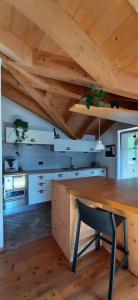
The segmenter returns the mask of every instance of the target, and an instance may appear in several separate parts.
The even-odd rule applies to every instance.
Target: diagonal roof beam
[[[57,125],[60,128],[70,137],[75,139],[77,137],[75,136],[74,136],[64,121],[62,117],[58,115],[58,112],[55,112],[54,108],[51,106],[50,101],[52,97],[52,95],[48,93],[43,93],[39,91],[32,87],[29,80],[25,77],[25,73],[23,76],[20,72],[20,71],[13,67],[13,64],[11,67],[8,63],[7,65],[7,68],[8,70],[16,79],[24,88],[31,97],[41,106],[44,110],[53,120]]]
[[[38,76],[30,74],[15,63],[11,61],[8,60],[4,66],[9,65],[18,71],[30,81],[31,86],[35,88],[44,90],[52,94],[60,95],[73,98],[76,99],[81,99],[79,98],[87,94],[89,90],[88,88],[79,86],[77,85],[67,83],[60,81],[50,79],[42,78]]]
[[[29,47],[22,41],[13,34],[5,29],[1,27],[0,28],[0,51],[4,54],[8,56],[9,58],[14,60],[21,64],[28,65],[32,64],[32,49]]]
[[[101,50],[94,42],[68,14],[63,10],[61,6],[57,4],[54,0],[43,0],[39,1],[35,0],[17,0],[7,0],[10,4],[15,6],[18,10],[25,14],[30,20],[36,24],[46,33],[67,53],[93,78],[97,81],[101,83],[105,87],[110,88],[113,93],[118,92],[122,93],[124,91],[130,94],[129,96],[138,98],[138,80],[132,76],[122,71],[118,71],[116,68],[103,53]]]

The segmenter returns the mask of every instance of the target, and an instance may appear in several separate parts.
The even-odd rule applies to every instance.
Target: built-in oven
[[[4,178],[4,209],[5,213],[13,213],[24,206],[27,205],[27,179],[26,175],[5,175]]]

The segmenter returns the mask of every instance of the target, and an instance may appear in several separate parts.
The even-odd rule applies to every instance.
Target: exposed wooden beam
[[[93,79],[88,75],[86,71],[81,68],[72,58],[61,55],[52,54],[47,52],[41,51],[34,51],[33,54],[33,63],[34,71],[32,67],[32,71],[36,72],[40,72],[40,76],[42,73],[42,76],[47,77],[65,81],[73,82],[83,84],[90,84],[90,83],[95,80]],[[43,71],[43,70],[45,69],[45,75]]]
[[[30,20],[36,24],[46,33],[70,56],[94,79],[102,84],[109,89],[110,88],[113,93],[118,92],[122,93],[124,91],[133,97],[138,97],[138,79],[128,74],[123,71],[118,71],[115,67],[103,53],[99,47],[89,37],[73,19],[53,0],[45,0],[41,1],[31,0],[33,1],[27,0],[8,0],[11,4],[15,6],[18,10],[25,14]]]
[[[14,66],[7,65],[7,67],[10,72],[16,79],[25,89],[30,96],[41,106],[44,110],[53,120],[57,125],[60,128],[68,135],[73,138],[76,138],[72,133],[64,121],[62,117],[58,115],[58,113],[53,109],[55,108],[51,106],[50,101],[52,97],[52,95],[51,94],[42,92],[37,90],[30,85],[30,81],[22,74],[15,68],[12,67]]]
[[[33,75],[24,70],[13,62],[12,61],[8,61],[6,64],[6,65],[8,64],[9,65],[18,71],[24,76],[28,79],[32,87],[39,89],[41,89],[53,94],[60,95],[73,98],[76,99],[80,99],[80,98],[88,93],[89,89],[85,87],[82,87],[77,85],[61,82],[63,81],[59,81],[46,78],[41,78],[38,76]]]
[[[28,96],[25,95],[18,90],[14,88],[10,85],[3,81],[2,84],[2,94],[11,100],[24,107],[40,117],[54,125],[56,124],[53,121],[44,111],[39,105],[39,104],[34,101],[33,99]]]
[[[102,124],[100,132],[101,132],[101,135],[103,135],[109,128],[113,126],[116,122],[111,120],[104,120],[103,124]],[[97,131],[96,136],[98,136],[98,132]]]
[[[89,133],[90,128],[92,128],[92,125],[95,119],[95,117],[88,117],[87,121],[85,122],[78,134],[80,139],[81,138],[86,134]]]
[[[128,1],[133,7],[138,14],[138,0],[128,0]]]
[[[10,58],[22,64],[28,64],[26,65],[32,64],[32,49],[25,44],[24,42],[19,39],[13,34],[5,29],[1,27],[0,28],[0,51],[4,54],[8,56]]]

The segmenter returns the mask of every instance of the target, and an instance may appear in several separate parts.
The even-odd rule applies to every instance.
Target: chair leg
[[[76,272],[77,255],[78,251],[79,240],[80,232],[80,228],[81,222],[80,217],[79,215],[77,225],[76,236],[74,248],[74,251],[73,258],[71,271],[74,273]]]
[[[97,252],[100,248],[100,232],[97,232],[96,235],[97,236],[96,241],[96,250]]]
[[[115,274],[116,258],[116,233],[114,233],[114,235],[112,239],[112,246],[111,261],[110,276],[109,288],[108,295],[108,300],[112,300],[113,299],[113,295],[114,281]]]
[[[125,219],[123,223],[124,231],[124,246],[126,261],[125,259],[125,264],[124,265],[125,269],[128,269],[128,255],[125,253],[128,253],[128,240],[127,225],[127,220]]]

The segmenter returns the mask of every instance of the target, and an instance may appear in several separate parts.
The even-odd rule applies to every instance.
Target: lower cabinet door
[[[49,201],[49,196],[47,191],[40,188],[40,189],[36,191],[37,190],[30,190],[29,193],[28,197],[29,201],[29,205],[34,204],[40,203],[44,202]]]

